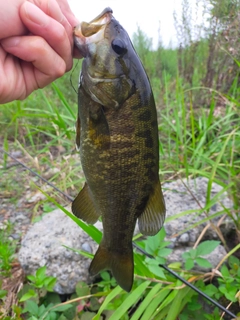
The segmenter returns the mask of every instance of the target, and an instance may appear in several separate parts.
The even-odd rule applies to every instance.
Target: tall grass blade
[[[52,86],[55,92],[56,92],[62,103],[66,108],[66,109],[71,116],[72,119],[76,119],[76,116],[69,105],[65,98],[63,94],[59,89],[57,85],[54,83],[52,83]]]
[[[152,319],[152,316],[158,307],[164,300],[169,294],[171,291],[171,289],[169,285],[158,292],[145,310],[141,318],[141,320],[148,320]]]
[[[131,307],[140,299],[142,295],[145,291],[148,286],[149,286],[151,282],[150,281],[146,281],[141,284],[133,291],[128,295],[124,301],[111,316],[109,319],[110,320],[118,320],[122,319],[122,317],[128,310]]]
[[[214,180],[214,178],[216,174],[216,172],[226,148],[230,139],[231,139],[236,130],[235,128],[229,135],[228,135],[224,143],[220,152],[217,157],[214,165],[212,169],[211,174],[209,178],[207,189],[206,200],[206,206],[210,200],[211,196],[212,185]]]
[[[96,315],[97,316],[94,316],[92,320],[99,320],[100,317],[102,312],[106,309],[108,304],[118,295],[122,292],[123,292],[123,291],[120,286],[116,286],[108,295],[100,307]]]
[[[9,151],[9,146],[7,138],[7,134],[4,135],[4,140],[3,144],[4,150]],[[8,155],[7,153],[3,153],[3,166],[5,171],[7,168],[7,161]]]
[[[141,303],[138,307],[137,309],[131,318],[131,320],[136,320],[140,319],[140,318],[144,311],[148,306],[162,287],[162,285],[161,283],[157,283],[157,284],[153,286],[153,287],[149,292]]]
[[[191,288],[186,287],[182,289],[175,292],[177,292],[177,293],[172,301],[172,302],[166,309],[167,312],[165,320],[173,320],[177,319],[178,316],[184,307],[185,306],[183,302],[184,298],[190,294],[189,299],[190,297],[190,296],[194,294],[194,291],[191,290]],[[156,316],[157,317],[161,317],[161,313]],[[185,303],[187,302],[185,299]],[[165,312],[164,315],[165,317]]]

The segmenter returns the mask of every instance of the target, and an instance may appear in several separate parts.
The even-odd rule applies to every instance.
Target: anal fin
[[[154,235],[159,232],[164,222],[166,212],[165,203],[161,188],[160,182],[159,179],[155,186],[152,193],[149,198],[147,205],[144,211],[140,216],[138,219],[138,223],[140,231],[143,235]]]
[[[94,224],[98,219],[101,213],[97,211],[91,198],[91,196],[89,188],[86,182],[83,188],[75,199],[72,204],[72,210],[73,214],[87,223],[92,224]]]

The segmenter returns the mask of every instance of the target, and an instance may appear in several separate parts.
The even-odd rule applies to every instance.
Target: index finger
[[[46,40],[49,45],[62,57],[66,64],[66,70],[70,70],[72,66],[72,57],[73,41],[72,32],[69,38],[66,30],[59,20],[63,19],[62,22],[67,24],[67,25],[71,30],[71,27],[64,16],[62,15],[59,6],[55,13],[55,18],[53,18],[48,15],[38,7],[31,3],[27,1],[21,6],[20,13],[22,20],[29,30],[33,35],[39,36]],[[55,0],[50,0],[49,3],[53,1]]]

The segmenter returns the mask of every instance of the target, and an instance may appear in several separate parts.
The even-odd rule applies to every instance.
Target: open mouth
[[[99,31],[106,25],[111,21],[112,17],[112,9],[108,7],[103,10],[103,12],[91,21],[89,23],[85,22],[82,22],[74,28],[74,35],[76,38],[89,37],[98,34]],[[95,41],[95,38],[94,40],[91,41]]]

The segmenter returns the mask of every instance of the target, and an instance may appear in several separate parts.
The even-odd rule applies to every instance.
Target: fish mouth
[[[95,18],[88,23],[86,22],[82,22],[74,28],[73,32],[74,36],[74,41],[82,56],[85,57],[88,55],[88,44],[93,43],[95,43],[103,39],[104,35],[104,31],[106,26],[111,20],[113,16],[112,17],[113,10],[109,7],[107,7]]]
[[[112,14],[113,12],[111,8],[109,7],[106,8],[95,18],[88,23],[91,24],[102,24],[100,25],[107,24],[112,18]]]

